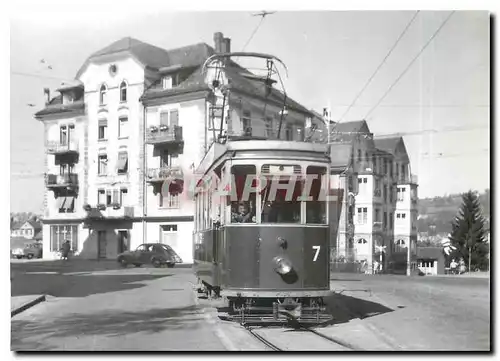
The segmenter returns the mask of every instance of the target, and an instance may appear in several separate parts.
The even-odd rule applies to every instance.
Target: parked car
[[[136,250],[124,252],[118,255],[117,260],[124,268],[131,264],[137,267],[139,267],[144,264],[151,264],[155,267],[161,267],[165,265],[170,268],[174,267],[176,263],[182,263],[182,259],[177,254],[170,246],[158,243],[147,243],[139,246]]]
[[[37,243],[27,244],[23,251],[23,256],[29,259],[36,258],[42,258],[43,252],[43,245],[39,243]]]
[[[13,258],[15,258],[20,259],[24,257],[24,249],[19,247],[16,248],[12,249],[11,250],[11,254]]]

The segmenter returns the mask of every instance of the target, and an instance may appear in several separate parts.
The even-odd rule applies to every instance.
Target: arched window
[[[121,81],[123,82],[120,85],[120,102],[126,102],[127,100],[127,85],[125,81]]]
[[[106,85],[103,84],[100,89],[100,93],[99,104],[101,105],[105,105],[106,103],[107,88]]]
[[[366,239],[362,238],[361,238],[357,240],[357,244],[366,244],[368,243]]]
[[[400,239],[395,242],[395,252],[403,252],[406,247],[406,243],[405,240],[401,239]]]

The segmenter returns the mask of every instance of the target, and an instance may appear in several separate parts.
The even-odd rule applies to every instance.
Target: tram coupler
[[[279,315],[284,315],[288,318],[290,317],[294,319],[299,319],[302,314],[302,303],[296,302],[291,299],[285,299],[283,303],[273,302],[273,317],[277,320],[280,318]]]

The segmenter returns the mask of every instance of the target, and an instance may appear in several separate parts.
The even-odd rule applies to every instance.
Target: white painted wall
[[[152,243],[160,241],[160,233],[162,225],[177,225],[177,239],[176,246],[173,247],[176,252],[182,259],[184,263],[191,264],[193,261],[193,247],[192,243],[194,226],[194,222],[185,222],[170,221],[166,222],[148,222],[147,225],[148,242]]]
[[[142,140],[141,133],[143,117],[143,107],[139,99],[144,89],[144,71],[141,65],[131,58],[119,60],[97,65],[92,63],[80,77],[85,86],[85,99],[87,107],[89,144],[88,151],[89,156],[88,173],[88,201],[90,205],[97,205],[98,189],[118,189],[122,186],[127,188],[129,205],[135,208],[135,215],[142,214],[142,207],[139,203],[139,195],[142,190],[142,184],[140,180],[140,173],[141,165],[140,156]],[[128,154],[128,174],[118,176],[116,172],[117,157],[120,150],[126,150]],[[108,157],[108,171],[111,177],[98,177],[98,156],[100,149],[104,149]],[[122,114],[128,116],[129,137],[125,138],[118,138],[119,118]],[[98,141],[98,129],[99,119],[106,119],[108,127],[107,132],[107,141]],[[99,89],[103,83],[108,87],[106,105],[102,106],[99,103]],[[120,103],[119,86],[124,79],[127,83],[127,102]],[[117,65],[118,70],[115,76],[110,75],[108,69],[111,64]]]

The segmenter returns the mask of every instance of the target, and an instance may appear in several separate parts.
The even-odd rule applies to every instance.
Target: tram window
[[[298,177],[282,176],[262,176],[267,179],[267,183],[261,191],[262,206],[261,223],[300,223],[301,205],[300,199],[302,192],[302,185],[301,181]],[[272,189],[276,189],[276,194],[273,198]],[[287,192],[292,192],[292,196],[287,196]],[[273,186],[273,182],[277,182],[279,183]]]
[[[324,180],[323,178],[326,173],[326,167],[308,166],[306,173],[308,176],[313,178],[312,182],[311,189],[305,196],[313,198],[306,202],[306,223],[313,224],[327,224],[326,213],[326,205],[325,188],[326,184],[322,184]]]
[[[256,167],[249,165],[236,165],[231,168],[232,178],[232,187],[230,196],[231,206],[231,223],[256,223],[256,186],[257,182],[256,175]]]

